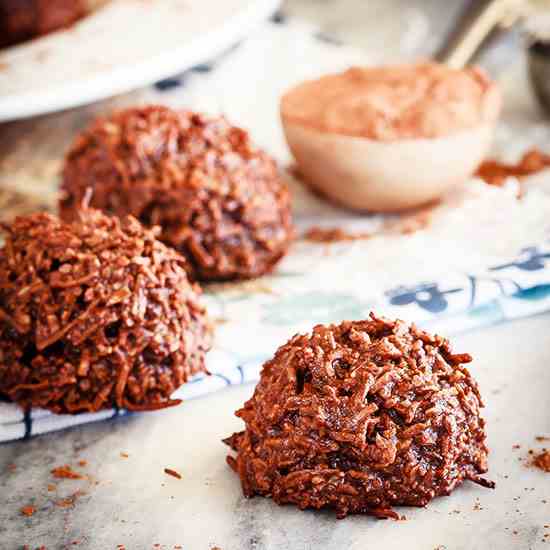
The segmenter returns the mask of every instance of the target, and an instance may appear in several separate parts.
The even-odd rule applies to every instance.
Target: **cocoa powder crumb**
[[[433,216],[434,210],[437,206],[437,202],[436,203],[408,212],[403,213],[396,217],[392,217],[385,222],[383,227],[385,232],[391,234],[410,235],[427,228],[430,224]]]
[[[363,240],[371,238],[371,234],[366,232],[354,233],[349,232],[341,228],[336,227],[326,228],[315,226],[307,230],[303,235],[303,239],[310,242],[319,243],[332,243],[350,241]]]
[[[67,508],[74,507],[75,504],[78,498],[84,494],[84,493],[78,490],[79,491],[77,491],[71,495],[65,498],[55,501],[55,505],[61,508]]]
[[[79,460],[78,464],[80,465],[78,466],[84,467],[88,465],[86,464],[88,464],[86,460]]]
[[[428,227],[431,219],[429,215],[424,214],[413,217],[405,217],[400,228],[400,232],[404,235],[410,235]]]
[[[533,459],[533,465],[541,470],[545,472],[550,472],[550,451],[544,450],[541,452],[536,454]]]
[[[535,439],[538,442],[545,442],[550,441],[550,437],[542,436],[536,436]]]
[[[182,479],[182,477],[180,473],[174,470],[169,468],[165,468],[164,471],[167,475],[169,475],[178,479]]]
[[[65,466],[60,466],[53,469],[51,473],[55,478],[60,479],[83,479],[84,476],[72,470],[72,468],[68,465],[63,465]]]
[[[21,514],[25,516],[30,517],[34,515],[36,511],[36,509],[35,507],[31,505],[29,505],[22,507],[20,510]]]
[[[47,486],[47,490],[50,492],[52,492],[56,490],[57,488],[57,486],[53,484],[48,484]]]
[[[492,159],[485,160],[477,169],[476,175],[485,181],[487,184],[495,186],[503,186],[509,177],[515,177],[519,179],[537,173],[550,166],[550,156],[534,148],[525,153],[517,164],[508,164]]]
[[[129,454],[124,452],[120,452],[120,457],[123,458],[129,458]]]

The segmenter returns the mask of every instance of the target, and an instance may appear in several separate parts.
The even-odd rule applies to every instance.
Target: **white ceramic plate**
[[[0,51],[0,121],[12,120],[55,111],[85,104],[136,88],[175,74],[209,59],[241,39],[259,23],[276,10],[281,0],[113,0],[105,6],[70,28],[18,46]]]

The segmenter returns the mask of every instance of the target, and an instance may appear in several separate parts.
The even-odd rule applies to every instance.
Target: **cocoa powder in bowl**
[[[25,408],[40,407],[59,413],[80,413],[118,406],[131,410],[151,410],[178,404],[170,395],[192,375],[204,369],[205,353],[210,346],[211,334],[205,311],[199,300],[200,288],[189,283],[185,269],[185,261],[179,254],[157,241],[153,231],[144,229],[135,218],[110,218],[95,210],[90,209],[80,212],[78,220],[69,225],[46,213],[17,218],[13,224],[5,227],[6,238],[4,247],[0,251],[0,393]]]
[[[286,139],[304,181],[319,194],[343,206],[358,211],[397,212],[432,204],[471,176],[489,149],[501,105],[499,87],[477,68],[455,70],[437,63],[416,63],[406,65],[374,67],[353,67],[342,73],[328,75],[298,84],[286,92],[281,99],[281,118]]]
[[[191,277],[204,281],[219,281],[257,277],[270,271],[287,251],[293,235],[288,188],[280,177],[274,161],[264,152],[253,147],[247,132],[228,123],[223,117],[213,118],[160,106],[148,106],[118,112],[106,119],[99,119],[77,138],[67,156],[64,170],[60,211],[62,218],[69,220],[73,218],[88,188],[92,190],[91,206],[99,208],[111,215],[133,215],[147,226],[157,225],[161,227],[160,239],[180,252],[188,259]]]
[[[295,336],[278,350],[273,358],[264,365],[259,382],[251,399],[236,414],[245,422],[245,430],[225,440],[237,452],[227,460],[240,477],[245,496],[269,495],[279,504],[292,503],[302,508],[334,508],[339,518],[351,513],[366,513],[381,517],[398,517],[391,507],[398,505],[424,506],[434,497],[448,494],[466,479],[491,488],[494,484],[480,476],[487,471],[487,450],[484,422],[480,415],[482,403],[477,384],[463,364],[472,361],[468,354],[453,354],[447,340],[426,333],[401,321],[391,321],[371,315],[369,320],[314,327],[312,334]]]

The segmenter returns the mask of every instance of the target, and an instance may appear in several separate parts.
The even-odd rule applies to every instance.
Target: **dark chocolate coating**
[[[60,203],[60,213],[63,219],[72,219],[89,187],[92,191],[91,205],[113,215],[131,214],[148,226],[157,225],[161,227],[160,239],[180,252],[188,259],[192,278],[204,281],[219,281],[257,277],[270,271],[286,252],[292,237],[290,199],[287,187],[280,178],[274,161],[264,152],[253,148],[245,131],[231,125],[223,118],[208,118],[200,115],[159,106],[148,106],[114,113],[109,119],[99,119],[77,138],[66,159],[62,185],[63,197]]]
[[[80,213],[80,220],[69,225],[46,213],[17,218],[11,226],[6,227],[6,242],[0,253],[0,393],[25,408],[42,407],[57,413],[74,413],[94,411],[115,406],[132,410],[151,410],[178,404],[170,395],[193,374],[203,370],[205,352],[209,348],[211,335],[204,308],[199,302],[199,289],[188,281],[183,257],[156,240],[152,230],[146,230],[133,218],[110,218],[95,210],[88,209]]]
[[[85,3],[81,0],[0,0],[0,47],[5,47],[66,27],[85,15]]]
[[[240,477],[245,496],[261,495],[270,496],[279,504],[293,503],[302,508],[334,508],[340,518],[352,513],[366,513],[381,517],[397,517],[392,507],[396,505],[424,506],[436,496],[447,495],[466,479],[488,486],[494,485],[480,477],[487,469],[487,450],[484,422],[480,415],[481,400],[476,383],[463,365],[472,359],[468,354],[453,355],[446,340],[423,332],[400,321],[390,321],[372,316],[369,320],[315,327],[310,335],[297,335],[279,349],[273,358],[265,364],[253,396],[236,414],[245,422],[245,430],[225,440],[238,454],[227,459]]]

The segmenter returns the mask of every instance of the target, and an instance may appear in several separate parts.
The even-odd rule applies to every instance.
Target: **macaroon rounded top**
[[[85,209],[75,223],[67,224],[48,214],[41,213],[19,218],[4,228],[6,234],[5,245],[0,251],[0,393],[26,408],[39,407],[58,413],[80,413],[115,407],[137,410],[158,409],[179,403],[170,396],[192,375],[204,369],[205,352],[210,348],[211,332],[204,308],[199,301],[200,289],[187,280],[184,258],[157,240],[153,231],[144,229],[135,218],[110,218],[95,210]]]
[[[466,479],[491,487],[481,476],[487,469],[487,451],[483,419],[479,416],[482,403],[476,383],[464,365],[472,360],[468,354],[453,354],[447,340],[426,333],[401,321],[391,321],[371,315],[371,319],[328,326],[317,325],[310,334],[296,336],[279,348],[274,357],[264,365],[259,382],[251,399],[236,414],[245,422],[245,431],[235,434],[226,441],[237,453],[229,462],[239,475],[245,496],[261,495],[270,496],[278,503],[293,503],[302,508],[334,507],[341,518],[349,513],[368,513],[384,517],[394,517],[393,505],[423,506],[438,495],[446,495]]]
[[[63,219],[69,220],[74,217],[87,190],[91,190],[91,205],[111,215],[133,215],[147,226],[160,225],[159,239],[175,248],[187,258],[190,275],[198,280],[226,280],[256,277],[270,271],[286,252],[293,236],[289,190],[279,174],[275,162],[267,153],[253,146],[247,132],[231,124],[223,117],[210,117],[188,111],[181,111],[158,105],[149,105],[116,112],[107,118],[99,118],[78,136],[67,156],[64,169],[60,213]]]

